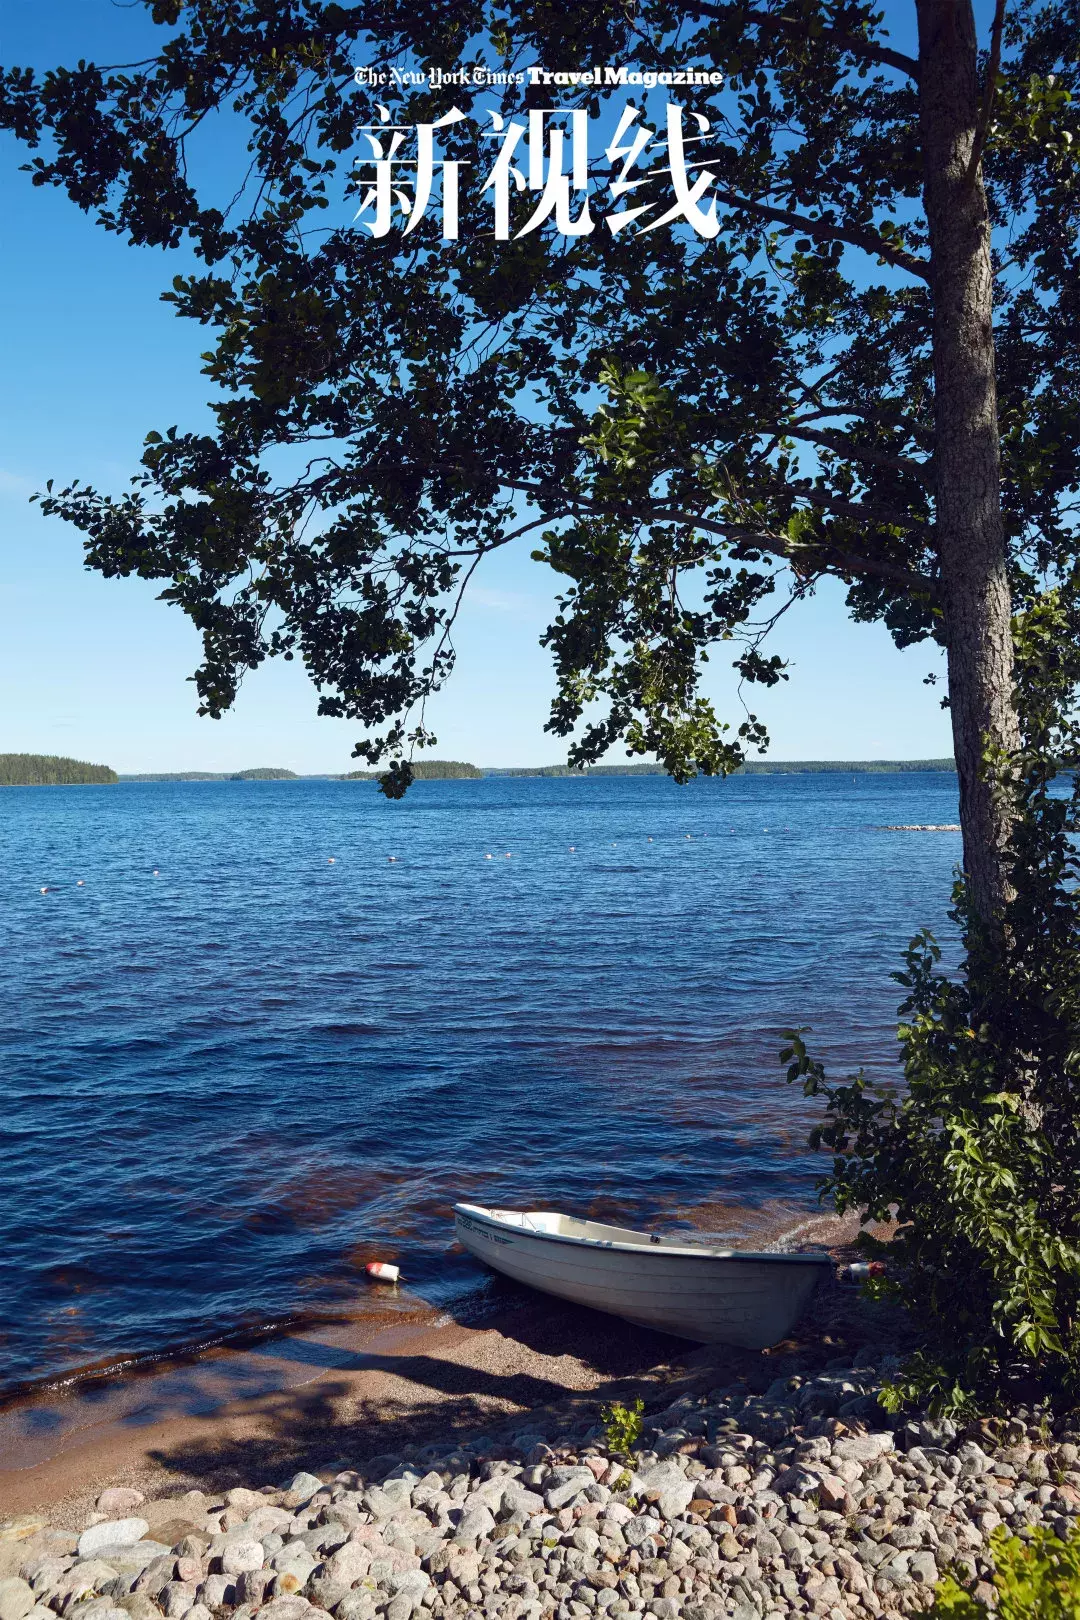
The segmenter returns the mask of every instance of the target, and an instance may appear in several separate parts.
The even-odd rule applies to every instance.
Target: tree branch
[[[934,599],[937,587],[932,578],[888,561],[864,556],[826,542],[811,547],[795,544],[787,537],[770,530],[758,530],[745,525],[724,523],[681,511],[656,508],[653,515],[660,521],[687,522],[708,533],[716,533],[731,542],[766,552],[790,564],[809,561],[811,552],[830,554],[837,559],[836,565],[813,565],[818,571],[827,572],[831,566],[844,574],[877,578],[903,586],[907,590],[918,589]]]
[[[825,540],[802,546],[779,532],[739,522],[727,522],[657,500],[643,499],[636,503],[632,513],[623,511],[622,518],[645,524],[653,522],[686,524],[732,543],[759,549],[791,565],[815,555],[836,557],[836,565],[825,564],[821,571],[834,567],[840,573],[876,578],[935,596],[937,590],[933,578],[889,561],[854,553]],[[484,546],[442,552],[450,558],[472,559],[502,547],[530,530],[580,513],[611,517],[613,508],[587,495],[521,479],[500,479],[504,488],[523,495],[538,505],[541,515]],[[823,492],[797,487],[794,493],[809,504],[857,519],[893,523],[909,521],[904,515],[858,503],[842,501]],[[459,463],[440,461],[425,463],[425,469],[458,469]],[[324,480],[312,481],[312,488]]]
[[[991,41],[986,80],[971,154],[965,177],[965,184],[969,186],[974,183],[988,136],[996,88],[996,81],[1000,62],[1002,37],[1005,8],[1005,0],[997,0],[992,27]]]
[[[854,445],[842,435],[824,431],[792,427],[781,430],[788,436],[821,445],[835,451],[843,457],[888,470],[913,474],[929,487],[933,487],[933,475],[930,466],[907,457],[891,456],[883,452]]]
[[[815,41],[825,41],[863,60],[884,66],[890,66],[906,74],[917,82],[919,78],[919,65],[916,59],[887,46],[875,44],[860,36],[836,28],[824,28],[813,36]],[[745,25],[755,25],[760,29],[771,29],[810,42],[807,32],[791,19],[760,12],[742,12],[740,16]],[[718,20],[724,20],[724,13],[719,7],[700,3],[696,9],[702,14]]]
[[[861,249],[926,282],[930,282],[930,269],[928,261],[890,246],[874,231],[851,226],[842,226],[810,219],[800,214],[751,200],[732,192],[719,190],[714,193],[718,200],[732,208],[745,210],[761,219],[786,225],[819,240],[839,240]],[[707,157],[702,156],[696,161],[707,162]]]

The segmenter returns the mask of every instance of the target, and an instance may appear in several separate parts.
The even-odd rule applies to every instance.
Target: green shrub
[[[936,1588],[934,1605],[919,1620],[986,1620],[991,1613],[999,1620],[1080,1620],[1080,1529],[1074,1528],[1067,1540],[1060,1540],[1052,1530],[1041,1528],[1026,1543],[998,1528],[990,1537],[995,1566],[994,1585],[997,1601],[993,1611],[948,1575]]]
[[[616,1401],[601,1408],[600,1416],[603,1425],[605,1442],[609,1451],[617,1455],[627,1455],[631,1453],[639,1441],[643,1425],[642,1418],[645,1403],[639,1396],[629,1408]]]
[[[997,791],[1014,799],[1015,817],[1010,851],[1011,897],[993,927],[974,926],[961,883],[953,895],[966,955],[955,971],[942,972],[938,947],[927,933],[917,935],[896,978],[906,992],[898,1028],[905,1086],[871,1086],[862,1073],[833,1084],[807,1050],[802,1031],[788,1031],[788,1077],[825,1100],[826,1116],[810,1140],[833,1151],[833,1172],[820,1186],[837,1208],[899,1223],[887,1246],[863,1236],[863,1248],[887,1260],[888,1270],[868,1290],[906,1306],[922,1345],[883,1399],[893,1410],[912,1402],[955,1415],[999,1405],[1016,1373],[1035,1377],[1046,1397],[1073,1405],[1080,1394],[1080,1029],[1080,773],[1065,794],[1053,787],[1057,765],[1080,755],[1071,697],[1080,674],[1077,609],[1048,600],[1016,630],[1024,750],[1013,760],[985,760]]]

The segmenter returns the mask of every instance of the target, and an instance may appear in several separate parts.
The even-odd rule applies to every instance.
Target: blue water
[[[156,784],[0,791],[2,1194],[0,1216],[0,1387],[213,1337],[241,1326],[366,1304],[358,1267],[369,1257],[398,1258],[415,1291],[437,1305],[460,1303],[480,1282],[479,1267],[451,1249],[449,1207],[456,1198],[562,1207],[740,1235],[814,1204],[815,1159],[802,1146],[816,1106],[785,1085],[776,1060],[781,1027],[809,1023],[829,1067],[894,1074],[897,956],[919,925],[950,933],[945,918],[959,835],[880,831],[881,824],[955,822],[957,785],[951,775],[741,777],[677,787],[663,777],[419,782],[401,804],[388,803],[371,784],[320,782]]]

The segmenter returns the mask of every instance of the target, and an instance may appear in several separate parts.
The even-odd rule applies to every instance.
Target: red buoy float
[[[389,1263],[373,1261],[366,1263],[364,1268],[367,1275],[373,1280],[396,1283],[399,1279],[400,1273],[399,1266]]]

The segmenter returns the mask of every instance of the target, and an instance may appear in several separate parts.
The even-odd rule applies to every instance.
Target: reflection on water
[[[0,1212],[0,1388],[313,1313],[379,1317],[402,1308],[359,1281],[366,1259],[396,1260],[424,1308],[459,1307],[483,1281],[477,1262],[453,1249],[449,1209],[454,1200],[559,1207],[625,1223],[686,1223],[743,1242],[812,1207],[814,1165],[802,1148],[814,1106],[784,1084],[775,1059],[783,1026],[807,1022],[831,1068],[893,1073],[895,986],[889,979],[904,941],[922,924],[942,931],[958,836],[888,834],[881,824],[948,823],[957,815],[953,777],[903,776],[740,778],[679,788],[659,778],[419,783],[402,804],[388,804],[369,783],[131,784],[112,789],[4,790],[0,795],[4,947],[0,960],[5,1189]]]

